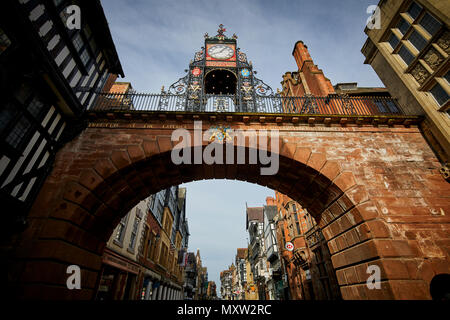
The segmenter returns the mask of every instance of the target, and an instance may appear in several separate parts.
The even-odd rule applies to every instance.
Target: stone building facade
[[[149,197],[142,201],[120,220],[112,235],[107,243],[103,257],[103,263],[100,281],[96,296],[97,300],[166,300],[183,299],[184,267],[178,264],[178,254],[183,251],[183,243],[187,243],[180,233],[185,220],[185,203],[186,189],[175,186],[161,191]]]
[[[341,298],[340,290],[336,277],[336,273],[333,267],[329,250],[320,228],[313,217],[298,203],[283,194],[276,192],[276,201],[278,214],[275,219],[277,227],[278,242],[280,247],[283,269],[283,273],[287,282],[288,294],[285,298],[297,300],[336,300]],[[287,243],[291,243],[294,247],[289,250],[286,246]]]
[[[361,51],[366,58],[365,63],[370,64],[388,89],[407,113],[421,114],[426,117],[421,126],[423,132],[444,166],[442,171],[447,180],[450,177],[448,167],[444,165],[449,162],[450,148],[450,32],[450,7],[447,1],[435,0],[381,0],[378,5],[380,12],[380,29],[364,29],[368,37]]]

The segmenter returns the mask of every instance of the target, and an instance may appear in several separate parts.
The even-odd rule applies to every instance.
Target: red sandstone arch
[[[106,242],[122,216],[137,203],[149,195],[169,186],[202,179],[235,179],[259,184],[279,191],[298,201],[314,215],[322,228],[329,247],[343,299],[429,299],[428,278],[441,269],[448,268],[448,256],[429,263],[430,274],[415,274],[418,264],[426,263],[423,256],[403,231],[392,227],[379,208],[379,201],[370,197],[357,171],[344,161],[328,160],[326,149],[318,152],[298,139],[282,135],[279,148],[280,166],[278,174],[274,176],[260,176],[258,165],[174,165],[169,157],[174,145],[166,131],[161,129],[141,130],[117,129],[115,140],[110,139],[111,129],[89,128],[58,153],[53,172],[44,185],[30,214],[30,227],[17,239],[13,278],[13,289],[18,296],[24,298],[71,299],[90,299],[93,295],[101,262],[100,258]],[[82,290],[69,290],[65,288],[66,269],[69,264],[78,264],[82,270]],[[369,290],[365,284],[368,275],[366,271],[368,264],[378,264],[382,271],[382,290]],[[448,186],[445,182],[441,183],[436,169],[436,173],[427,172],[433,182],[443,189],[443,196],[448,196]],[[448,224],[448,217],[436,220]],[[449,205],[442,196],[442,206]],[[421,233],[411,231],[416,238]],[[249,149],[247,145],[237,147]]]

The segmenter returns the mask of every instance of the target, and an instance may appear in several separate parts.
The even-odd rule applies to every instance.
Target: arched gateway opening
[[[448,265],[444,256],[427,242],[417,241],[422,232],[413,228],[401,229],[405,224],[414,225],[415,215],[404,218],[405,213],[415,210],[412,201],[419,203],[416,196],[387,189],[384,183],[374,184],[373,178],[376,171],[406,165],[412,159],[389,147],[397,143],[414,144],[424,157],[434,158],[417,128],[357,130],[343,130],[338,133],[292,126],[281,129],[278,143],[279,169],[275,175],[261,175],[261,164],[249,164],[248,158],[252,150],[248,142],[233,145],[234,161],[239,150],[245,150],[246,163],[194,164],[195,150],[203,151],[212,141],[204,141],[199,144],[193,139],[190,147],[192,164],[174,164],[170,155],[179,142],[170,140],[173,129],[181,127],[193,134],[195,124],[191,119],[180,122],[158,119],[130,125],[130,121],[94,122],[79,136],[58,153],[53,171],[44,185],[29,215],[29,228],[15,240],[17,248],[10,266],[11,290],[20,298],[73,299],[91,299],[98,280],[102,254],[106,242],[121,218],[142,199],[170,186],[203,179],[234,179],[262,185],[281,192],[298,202],[312,214],[321,228],[329,249],[343,299],[430,299],[428,288],[430,280],[416,271],[426,265],[432,270],[445,269]],[[441,197],[435,197],[419,210],[429,210],[446,205],[444,190],[448,196],[448,184],[438,175],[436,163],[428,162],[427,166],[436,166],[434,170],[427,169],[417,160],[416,169],[423,177],[423,183],[430,192],[441,192]],[[82,269],[81,290],[68,290],[66,286],[66,268],[74,263]],[[366,286],[368,265],[376,265],[381,269],[380,289],[371,290]],[[243,129],[269,129],[270,125],[236,123],[232,127]],[[370,148],[374,144],[389,151],[397,158],[379,156]],[[403,184],[414,185],[415,177],[405,173],[399,175]],[[448,224],[448,217],[435,215],[432,223]],[[387,192],[397,192],[397,198],[390,198]],[[209,127],[218,123],[205,121]],[[430,222],[421,216],[422,223]],[[427,246],[431,251],[424,253]]]

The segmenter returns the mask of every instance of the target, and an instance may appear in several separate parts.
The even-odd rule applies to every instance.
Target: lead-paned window
[[[34,97],[28,106],[28,108],[27,109],[34,118],[39,119],[42,114],[42,113],[44,110],[45,105],[36,97]]]
[[[420,19],[419,25],[421,25],[429,34],[433,36],[441,27],[441,23],[435,18],[430,14],[427,12],[421,20]]]
[[[410,36],[408,39],[414,46],[418,51],[420,51],[427,45],[427,41],[415,30]]]
[[[15,148],[18,148],[24,140],[32,126],[32,124],[30,120],[23,116],[20,119],[13,127],[7,136],[6,135],[5,141],[10,145]]]
[[[397,26],[397,27],[400,31],[403,34],[401,35],[405,35],[408,30],[410,26],[410,25],[407,21],[402,18],[399,22]]]
[[[86,66],[87,66],[89,62],[90,58],[90,55],[86,48],[82,53],[81,52],[80,58],[82,61],[85,67]]]
[[[79,33],[78,33],[73,37],[72,41],[78,53],[84,46],[84,41]]]
[[[411,17],[414,20],[418,17],[422,10],[422,7],[420,6],[414,2],[413,2],[407,11],[407,12]]]
[[[450,98],[448,94],[445,90],[440,84],[436,84],[430,91],[440,106],[444,105],[448,100]]]
[[[392,48],[393,49],[395,49],[399,43],[400,41],[395,34],[392,33],[388,41]]]
[[[450,85],[450,71],[446,73],[443,78],[446,80],[449,85]]]
[[[415,57],[407,48],[403,45],[399,51],[398,53],[403,60],[408,66],[411,64]]]

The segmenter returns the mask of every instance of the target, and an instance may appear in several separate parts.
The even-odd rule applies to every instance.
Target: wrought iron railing
[[[156,111],[179,112],[233,112],[256,113],[313,114],[360,115],[404,115],[395,99],[387,97],[345,97],[337,95],[319,96],[286,97],[278,94],[267,96],[254,95],[249,98],[238,95],[214,95],[194,96],[171,94],[119,93],[102,93],[97,93],[98,97],[94,106],[90,111]]]

